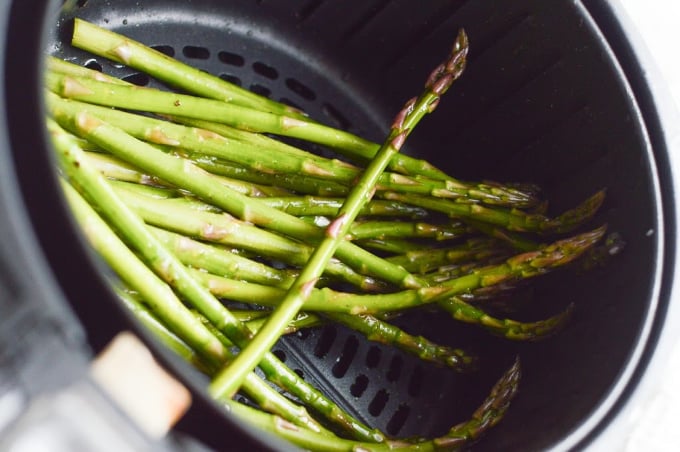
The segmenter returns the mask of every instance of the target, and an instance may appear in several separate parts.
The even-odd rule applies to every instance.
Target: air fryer
[[[448,51],[459,27],[469,35],[470,51],[466,72],[408,141],[404,152],[424,157],[460,179],[531,182],[541,186],[553,213],[569,208],[601,188],[608,189],[605,204],[592,223],[605,224],[623,238],[626,248],[605,266],[585,273],[554,274],[535,282],[531,307],[533,315],[551,314],[573,302],[576,309],[568,326],[556,336],[538,343],[510,343],[449,319],[424,315],[411,318],[407,327],[441,342],[476,350],[482,359],[479,373],[461,376],[368,341],[337,325],[318,328],[280,340],[275,349],[285,362],[359,418],[393,436],[433,435],[468,417],[506,367],[519,355],[524,369],[520,390],[504,420],[473,446],[473,450],[531,450],[578,448],[593,444],[631,404],[665,325],[674,266],[676,224],[669,152],[660,116],[626,34],[609,2],[589,0],[571,2],[464,0],[426,2],[370,0],[362,2],[241,0],[226,2],[203,0],[90,0],[73,2],[17,1],[2,6],[2,71],[4,78],[0,116],[1,159],[0,223],[5,239],[0,242],[0,371],[0,391],[21,387],[24,402],[83,377],[88,360],[120,331],[134,330],[167,368],[192,391],[195,403],[171,435],[224,450],[243,440],[255,447],[280,449],[287,446],[239,422],[208,398],[202,378],[162,347],[117,304],[105,280],[108,271],[88,249],[61,198],[50,148],[42,127],[42,56],[49,53],[144,86],[157,83],[137,72],[72,48],[68,42],[69,23],[75,15],[163,50],[181,60],[264,95],[297,106],[321,121],[380,142],[403,102],[417,93],[428,73]]]

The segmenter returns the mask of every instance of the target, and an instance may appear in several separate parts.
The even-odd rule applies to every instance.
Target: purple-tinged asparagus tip
[[[445,64],[441,64],[435,68],[430,74],[425,84],[426,89],[427,88],[431,88],[433,84],[437,81],[446,70]]]
[[[436,97],[428,104],[427,109],[428,113],[432,113],[438,106],[440,102],[440,98],[439,97]]]
[[[394,130],[401,131],[403,127],[404,122],[406,118],[413,110],[415,103],[417,99],[415,98],[410,99],[399,112],[396,116],[391,127]]]
[[[408,132],[408,128],[397,135],[391,140],[390,145],[397,151],[399,151],[403,145],[406,139]]]
[[[458,33],[457,37],[454,43],[451,53],[454,54],[461,52],[467,53],[469,46],[469,40],[467,35],[464,29],[460,29]]]

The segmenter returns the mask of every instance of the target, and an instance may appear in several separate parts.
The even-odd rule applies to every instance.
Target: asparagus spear
[[[368,340],[396,346],[402,350],[415,355],[425,361],[431,362],[448,367],[460,372],[468,372],[476,368],[477,358],[467,353],[463,350],[436,344],[421,336],[414,336],[392,324],[374,316],[368,315],[353,315],[341,313],[324,313],[325,316],[352,329],[364,335]]]
[[[563,233],[571,231],[582,225],[592,218],[604,201],[606,190],[600,190],[573,209],[569,210],[554,218],[550,218],[540,214],[531,214],[515,209],[490,208],[477,204],[456,203],[441,199],[392,192],[384,193],[385,199],[393,200],[446,214],[452,218],[472,219],[479,222],[483,222],[502,227],[511,231],[523,231],[547,233]]]
[[[485,238],[472,238],[458,245],[446,248],[433,248],[429,247],[412,251],[408,251],[404,254],[387,258],[386,260],[399,265],[412,272],[421,273],[421,274],[430,272],[440,267],[450,264],[478,261],[488,259],[495,256],[500,256],[509,254],[507,249],[494,240]]]
[[[54,108],[52,112],[61,124],[74,130],[96,144],[152,174],[156,174],[174,185],[188,190],[205,200],[244,220],[266,227],[273,228],[284,234],[309,242],[316,242],[324,235],[322,230],[299,219],[264,205],[258,198],[249,198],[225,187],[214,184],[211,177],[207,177],[204,171],[189,162],[169,156],[147,144],[137,140],[124,132],[101,121],[85,112],[72,115]],[[402,287],[414,287],[418,285],[418,281],[401,267],[386,265],[385,261],[349,242],[343,242],[337,250],[338,258],[362,273],[378,277]]]
[[[59,158],[61,170],[88,196],[96,201],[101,212],[131,244],[150,267],[189,302],[195,306],[217,329],[239,347],[244,347],[252,336],[252,332],[234,316],[203,286],[187,270],[153,235],[139,218],[126,207],[101,175],[88,166],[76,141],[48,117],[47,126]],[[381,433],[370,429],[346,413],[317,390],[309,386],[275,357],[272,353],[268,352],[259,364],[268,379],[288,390],[327,418],[355,436],[368,441],[383,441]],[[165,306],[166,300],[173,300],[174,295],[168,286],[163,286],[162,293],[150,298],[163,303],[157,308],[167,310],[170,321],[181,315],[183,320],[187,315],[182,304]],[[200,348],[214,349],[218,363],[224,358],[225,348],[210,335],[202,342],[197,338],[197,345],[204,344]],[[206,331],[193,315],[190,316],[197,331]],[[130,271],[126,264],[121,264],[121,271]],[[209,346],[204,345],[209,339]]]
[[[163,186],[169,187],[170,185],[155,177],[144,173],[137,168],[113,156],[107,154],[95,152],[87,152],[86,157],[94,167],[95,167],[105,176],[111,179],[137,183],[146,185]],[[242,194],[251,197],[259,197],[282,196],[290,195],[290,192],[277,187],[256,184],[237,179],[216,175],[214,181]]]
[[[126,65],[134,67],[170,84],[205,97],[237,102],[267,111],[277,112],[290,118],[283,121],[282,126],[268,132],[285,134],[286,129],[318,130],[315,123],[297,112],[261,96],[247,92],[221,79],[191,68],[158,52],[152,50],[135,41],[76,18],[72,43],[75,46]],[[302,132],[309,141],[321,142],[341,151],[351,157],[370,161],[379,149],[379,145],[342,131],[326,134],[321,126],[321,133],[312,135]],[[398,153],[390,163],[390,169],[404,174],[421,175],[433,179],[447,181],[451,187],[467,187],[467,185],[450,177],[426,161]],[[519,188],[498,186],[494,184],[478,184],[474,189],[486,199],[500,203],[509,203],[518,207],[532,205],[536,202],[531,191],[526,192]],[[430,77],[435,78],[446,67],[438,67]],[[243,95],[249,99],[242,99]]]
[[[174,86],[179,87],[203,96],[267,111],[276,112],[290,115],[301,116],[298,110],[265,98],[254,93],[180,62],[162,53],[132,40],[97,26],[81,19],[75,18],[72,44],[92,53],[101,55],[118,62],[147,72],[151,75]]]
[[[277,260],[295,265],[305,265],[312,253],[312,248],[298,242],[253,226],[223,213],[196,210],[186,206],[183,199],[160,200],[141,195],[131,186],[115,184],[117,195],[146,222],[159,227],[215,243],[236,247],[257,253]],[[371,291],[377,289],[374,279],[360,274],[334,259],[326,268],[327,273],[360,288]]]
[[[236,139],[231,139],[204,129],[192,128],[149,117],[61,98],[57,96],[48,96],[48,101],[53,107],[68,111],[74,114],[80,111],[89,111],[101,119],[139,139],[158,144],[173,147],[180,147],[195,153],[227,160],[263,173],[275,175],[288,175],[295,174],[312,177],[319,177],[334,182],[351,185],[360,173],[360,169],[337,160],[324,158],[308,153],[298,152],[278,152],[279,147],[255,145],[252,140],[244,141],[238,135]],[[440,181],[417,177],[410,177],[394,173],[383,173],[376,183],[377,190],[382,191],[386,190],[462,200],[477,200],[476,192]],[[59,78],[64,87],[60,93],[69,97],[68,84],[79,83],[77,78],[65,78],[61,76],[51,76],[47,79]],[[107,83],[100,83],[99,88],[106,87]],[[131,91],[139,88],[127,87]],[[55,81],[50,86],[56,87]]]
[[[363,220],[365,221],[356,221],[351,227],[348,238],[352,240],[396,238],[432,238],[438,241],[450,240],[462,237],[470,232],[470,229],[461,222],[453,222],[446,224],[439,224],[419,222],[377,221]]]
[[[316,421],[303,406],[296,405],[278,392],[253,373],[247,376],[242,389],[252,402],[259,405],[263,410],[281,417],[292,424],[322,434],[331,435],[333,434]],[[193,349],[171,331],[146,308],[143,303],[124,290],[117,288],[116,292],[123,305],[146,327],[162,342],[181,357],[201,370],[208,375],[212,375],[217,370],[206,363],[204,357]]]
[[[309,297],[320,276],[349,231],[351,225],[359,214],[363,205],[374,195],[376,185],[394,155],[398,153],[407,137],[422,118],[436,108],[442,96],[463,71],[468,50],[467,37],[461,29],[449,57],[441,67],[444,68],[426,83],[425,90],[417,99],[409,101],[397,115],[387,138],[367,167],[354,188],[350,191],[337,216],[326,229],[326,236],[317,246],[286,295],[256,335],[237,357],[231,365],[223,370],[211,383],[210,389],[220,394],[231,394],[236,391],[245,377],[257,364],[279,338],[283,329],[299,311]]]

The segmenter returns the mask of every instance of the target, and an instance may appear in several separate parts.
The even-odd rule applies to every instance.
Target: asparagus
[[[402,254],[421,249],[423,245],[409,241],[391,238],[389,239],[375,239],[370,239],[358,240],[357,243],[361,246],[367,249],[371,249],[391,254]],[[386,258],[385,262],[389,262]]]
[[[298,242],[255,227],[223,213],[196,210],[186,206],[183,199],[160,200],[141,195],[131,186],[123,186],[119,184],[114,186],[118,195],[129,206],[147,223],[169,230],[215,243],[232,246],[265,255],[269,258],[296,265],[305,265],[312,253],[312,248]],[[374,290],[376,283],[373,278],[364,276],[339,262],[334,260],[326,268],[327,273],[365,290]]]
[[[515,209],[509,209],[503,210],[499,208],[493,209],[477,204],[456,203],[441,199],[390,192],[383,194],[386,199],[397,201],[434,211],[443,213],[453,218],[472,219],[476,221],[483,222],[502,227],[511,231],[550,233],[563,233],[572,231],[592,218],[604,201],[606,190],[600,190],[573,209],[569,210],[554,218],[549,218],[541,214],[531,214]]]
[[[341,313],[328,313],[323,314],[330,319],[346,326],[364,335],[368,340],[398,347],[402,350],[415,355],[423,360],[451,368],[460,372],[468,372],[475,369],[477,364],[477,357],[471,355],[462,350],[436,344],[421,336],[413,336],[394,325],[374,316],[364,314],[360,315],[353,315]]]
[[[183,151],[180,156],[191,160],[198,166],[212,173],[258,184],[269,184],[273,187],[278,187],[295,193],[328,197],[336,197],[346,195],[348,187],[340,183],[300,174],[275,174],[263,173],[216,158]]]
[[[217,185],[200,169],[188,162],[169,156],[84,112],[71,116],[59,110],[51,111],[62,125],[74,129],[88,139],[126,160],[153,174],[157,175],[178,187],[185,188],[203,199],[246,221],[266,227],[273,228],[284,234],[309,242],[316,242],[323,236],[322,230],[299,219],[264,205],[258,198],[249,198],[225,187]],[[403,287],[416,287],[418,283],[413,276],[398,266],[391,265],[349,242],[344,242],[337,250],[338,257],[360,273],[372,275]]]
[[[322,434],[331,435],[329,431],[315,420],[304,407],[295,404],[279,393],[253,373],[247,376],[242,388],[243,392],[255,403],[268,412],[279,416],[294,425]],[[212,375],[217,371],[206,362],[201,354],[195,351],[171,331],[166,328],[149,310],[144,307],[144,303],[128,292],[117,287],[116,293],[123,305],[146,327],[162,342],[181,357],[201,370],[208,375]]]
[[[71,209],[78,220],[82,225],[82,230],[86,232],[88,238],[97,250],[122,279],[146,298],[154,300],[159,299],[164,300],[162,304],[154,305],[155,313],[171,330],[180,332],[181,336],[191,347],[202,351],[210,366],[216,366],[223,362],[228,352],[192,314],[186,310],[183,304],[174,294],[146,265],[136,258],[130,250],[117,239],[104,223],[70,185],[62,183],[63,188]]]
[[[145,263],[205,316],[222,333],[239,347],[244,347],[252,336],[252,332],[234,316],[203,286],[187,270],[153,235],[139,218],[127,208],[100,174],[88,166],[76,141],[48,117],[47,126],[58,154],[61,170],[90,198],[96,200],[102,215],[117,228],[144,259]],[[272,353],[268,352],[259,364],[268,379],[283,387],[332,421],[357,437],[369,441],[383,441],[381,433],[370,429],[343,411],[317,390],[309,386],[275,357]],[[175,300],[173,292],[167,286],[163,286],[163,293],[153,299],[163,302],[158,308],[168,310],[169,321],[174,321],[175,316],[187,317],[182,304],[165,306],[166,300]],[[225,348],[209,334],[210,347],[218,360],[224,359]],[[205,334],[205,330],[195,316],[190,315],[196,330]],[[120,261],[121,272],[130,270]],[[197,345],[205,343],[197,339]]]
[[[113,156],[107,154],[96,152],[87,152],[86,157],[90,163],[95,167],[105,176],[111,179],[147,185],[171,187],[171,185],[153,176],[144,173],[137,168]],[[221,184],[241,194],[251,197],[260,197],[285,196],[291,194],[286,190],[276,187],[256,184],[237,179],[216,175],[214,179],[215,183]]]
[[[598,229],[557,241],[538,250],[513,256],[496,265],[472,269],[459,277],[442,282],[438,285],[389,293],[363,294],[340,292],[328,288],[312,289],[304,305],[304,309],[308,311],[338,312],[350,314],[377,314],[405,310],[443,301],[454,296],[471,293],[477,289],[524,280],[542,275],[556,268],[569,264],[591,249],[600,240],[604,233],[604,227]],[[244,303],[256,303],[263,306],[276,307],[287,291],[280,288],[243,282],[202,272],[195,272],[194,277],[198,279],[217,296]]]
[[[292,115],[299,115],[297,109],[269,100],[247,90],[184,64],[164,54],[125,37],[104,29],[81,19],[75,18],[74,25],[72,44],[92,53],[101,55],[118,62],[147,72],[153,76],[174,86],[194,92],[202,96],[218,99],[258,109]]]
[[[290,215],[299,216],[307,215],[328,216],[337,216],[340,208],[343,202],[342,198],[331,198],[323,197],[306,196],[302,197],[273,197],[262,200],[261,203],[267,206],[284,212]],[[378,200],[371,200],[364,208],[361,212],[362,216],[385,216],[394,217],[423,218],[427,216],[427,210],[418,207],[414,207],[398,202]]]
[[[428,248],[409,251],[403,254],[385,259],[391,262],[400,265],[409,271],[422,274],[430,272],[440,267],[450,264],[479,261],[483,260],[496,256],[500,256],[509,254],[505,247],[500,246],[498,242],[492,239],[480,238],[472,238],[459,245],[446,248]]]
[[[409,101],[397,115],[385,141],[367,167],[355,186],[348,195],[337,216],[326,229],[326,236],[317,246],[295,281],[261,329],[229,367],[225,368],[211,383],[210,389],[220,394],[231,394],[236,391],[245,377],[257,364],[279,338],[283,329],[300,310],[308,298],[324,270],[349,231],[351,225],[359,214],[363,205],[371,199],[382,174],[395,154],[399,152],[409,134],[425,115],[434,111],[442,96],[463,71],[468,50],[467,37],[461,29],[448,59],[440,67],[444,68],[426,83],[424,93],[417,98]]]
[[[399,450],[425,452],[461,449],[480,437],[487,431],[501,421],[518,390],[521,371],[518,359],[496,383],[485,400],[475,411],[469,420],[452,427],[442,436],[428,440],[390,440],[380,444],[363,443],[339,438],[329,438],[295,426],[275,416],[268,415],[233,401],[228,404],[231,412],[242,419],[264,430],[275,434],[304,449],[310,450],[334,452],[351,452],[355,451],[382,452]]]
[[[509,319],[499,319],[491,316],[482,310],[467,303],[459,297],[452,297],[438,303],[438,306],[450,314],[456,320],[477,325],[497,335],[516,341],[534,341],[542,339],[554,334],[567,322],[573,311],[573,305],[569,305],[565,310],[549,318],[533,322],[521,322]]]
[[[240,280],[284,288],[289,287],[295,276],[294,271],[278,269],[238,255],[220,247],[203,243],[182,235],[174,233],[159,228],[149,227],[155,236],[177,256],[185,265],[195,268],[199,268],[214,274]]]
[[[348,238],[352,240],[396,238],[432,238],[438,241],[450,240],[462,237],[470,232],[470,228],[459,222],[453,222],[446,224],[437,224],[421,222],[374,221],[364,220],[353,223],[350,229]]]
[[[243,90],[221,79],[188,67],[183,64],[130,39],[76,18],[72,43],[75,46],[126,65],[134,67],[170,84],[205,97],[237,102],[267,111],[279,112],[284,120],[266,132],[298,135],[294,129],[300,130],[304,139],[328,145],[351,157],[369,161],[373,158],[379,149],[379,145],[342,131],[337,130],[333,131],[310,120],[297,112],[261,96]],[[452,178],[426,161],[398,153],[389,164],[390,168],[396,172],[423,176],[434,179],[447,181],[451,187],[468,187],[467,185]],[[536,203],[532,192],[509,186],[505,187],[494,184],[479,184],[472,187],[483,199],[501,204],[509,203],[518,207],[525,207]],[[447,68],[439,66],[430,77],[435,78]],[[245,127],[252,131],[252,125]],[[241,99],[245,95],[249,100]]]
[[[287,175],[294,174],[312,177],[321,177],[329,181],[349,185],[360,175],[360,169],[337,160],[323,158],[309,153],[295,152],[278,152],[279,147],[263,147],[248,141],[243,141],[240,136],[233,139],[198,128],[192,128],[149,117],[61,98],[54,96],[48,96],[48,101],[56,108],[70,112],[89,111],[101,119],[139,139],[166,146],[183,148],[197,154],[223,159],[263,173],[274,175]],[[472,197],[470,190],[441,181],[418,177],[414,178],[394,173],[385,173],[380,175],[376,185],[378,191],[396,191],[402,193],[411,193],[459,200],[468,200]],[[66,97],[77,96],[66,89],[68,85],[80,83],[78,79],[52,75],[48,79],[57,78],[64,87],[58,92]],[[52,81],[49,85],[56,89],[57,81]],[[100,89],[108,86],[105,82],[98,85]],[[131,91],[138,88],[126,87]]]

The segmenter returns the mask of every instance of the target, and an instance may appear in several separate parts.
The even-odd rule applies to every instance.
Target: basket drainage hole
[[[336,338],[337,334],[336,329],[332,326],[326,326],[323,330],[314,350],[314,355],[319,358],[324,358],[332,346]]]
[[[270,97],[272,91],[268,88],[259,84],[252,84],[250,87],[250,91],[251,91],[264,97]]]
[[[376,417],[380,415],[386,406],[389,399],[389,394],[385,389],[381,389],[381,390],[377,392],[373,399],[369,404],[368,409],[370,414]]]
[[[265,64],[261,62],[255,62],[252,66],[254,71],[258,74],[264,77],[272,80],[276,80],[279,76],[278,71],[273,67]]]
[[[218,58],[222,63],[233,66],[240,67],[244,66],[246,60],[242,56],[237,54],[225,51],[218,52]]]
[[[303,83],[297,80],[298,79],[288,78],[286,81],[286,85],[289,89],[303,98],[313,102],[316,98],[316,94],[313,90]]]
[[[409,405],[401,404],[393,415],[390,419],[386,426],[387,433],[395,437],[400,431],[406,422],[409,416],[411,411]]]
[[[227,74],[219,74],[219,77],[224,80],[235,85],[240,86],[242,85],[241,79],[238,77],[233,75]]]
[[[351,122],[337,109],[333,106],[324,102],[322,105],[322,112],[333,121],[338,128],[344,130],[348,130],[351,126]]]
[[[415,397],[421,394],[424,380],[424,374],[422,368],[418,366],[414,368],[414,369],[409,382],[407,391],[410,396]]]
[[[136,73],[123,77],[122,80],[133,84],[139,86],[147,86],[150,82],[149,76],[143,73]]]
[[[367,388],[369,381],[368,377],[362,374],[356,377],[354,383],[350,387],[350,393],[355,397],[361,397]]]
[[[342,378],[346,373],[355,357],[359,343],[358,339],[354,336],[349,336],[346,340],[341,354],[336,363],[333,367],[332,370],[333,375],[337,378]]]
[[[210,52],[207,48],[198,46],[185,46],[182,50],[183,55],[188,58],[195,59],[200,59],[207,60],[210,56]]]
[[[369,349],[366,355],[365,365],[370,368],[375,368],[379,364],[381,356],[381,350],[373,345]]]
[[[275,350],[272,352],[281,362],[285,362],[287,358],[287,357],[284,351],[280,350]]]
[[[170,57],[174,57],[175,55],[175,50],[172,46],[166,45],[158,45],[156,46],[152,46],[152,48]]]
[[[397,355],[392,357],[387,374],[388,381],[393,382],[399,379],[403,365],[403,360],[401,356]]]

